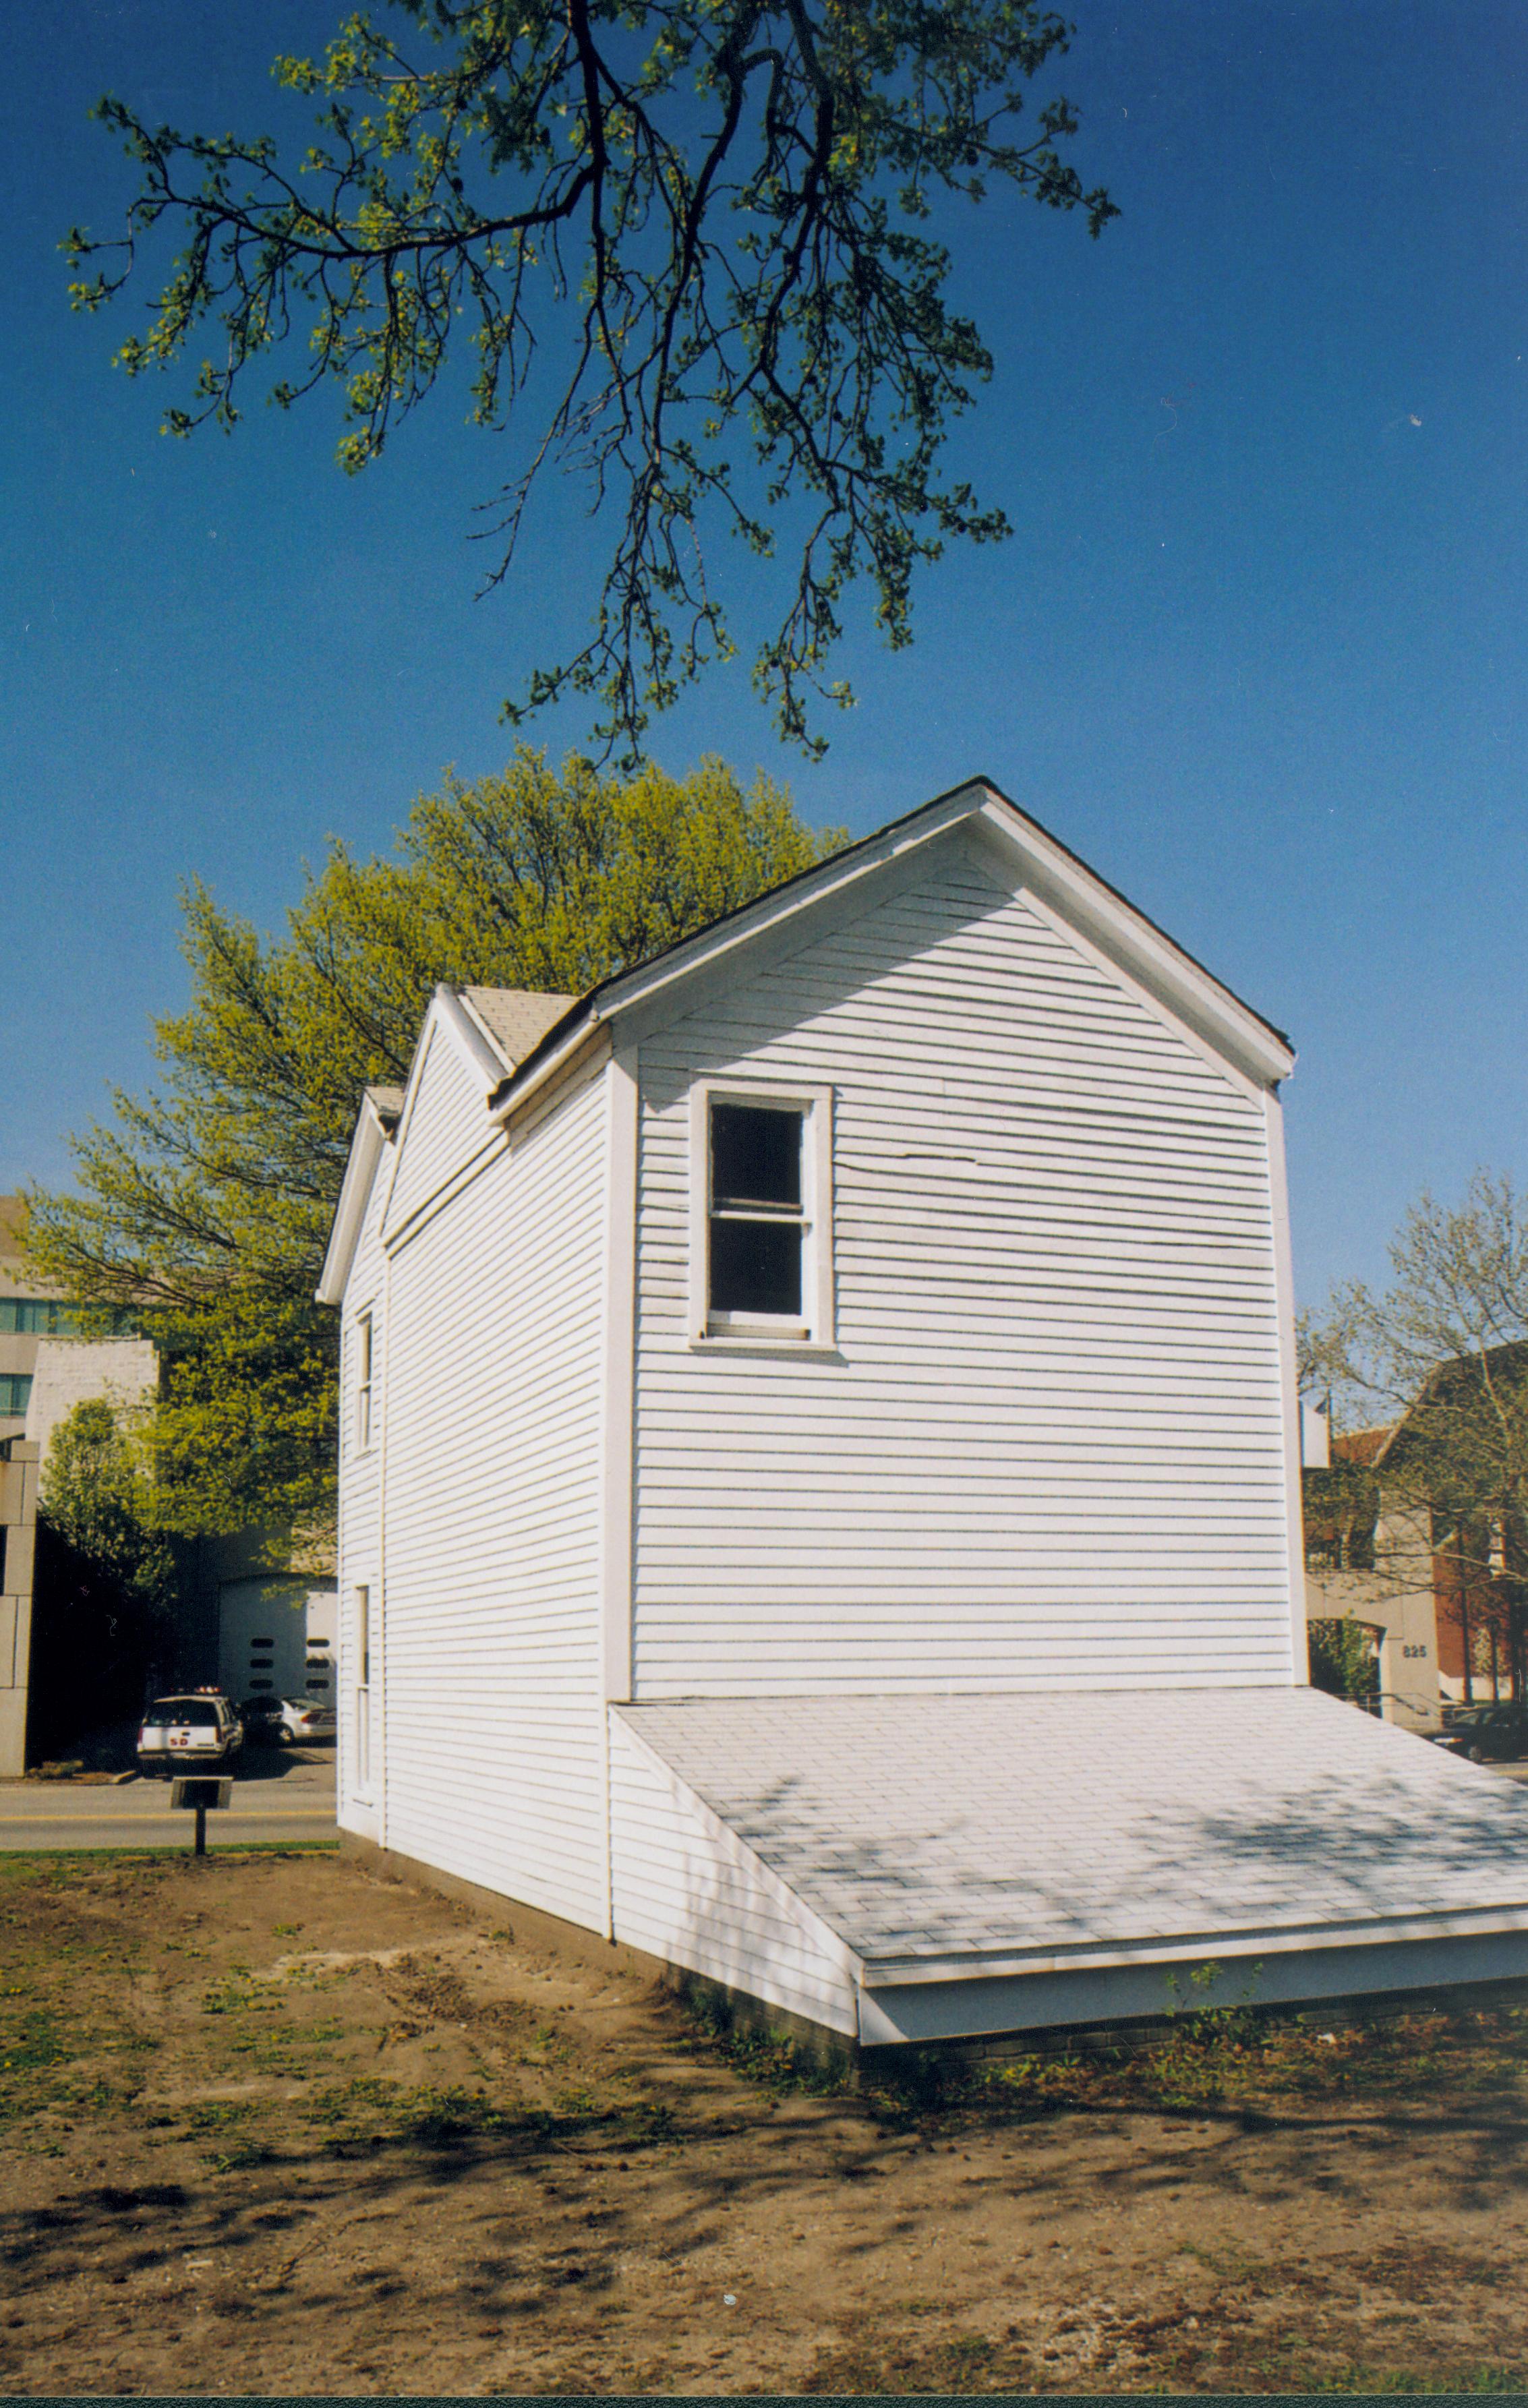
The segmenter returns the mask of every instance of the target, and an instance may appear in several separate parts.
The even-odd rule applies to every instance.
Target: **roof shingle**
[[[504,1060],[507,1071],[512,1071],[578,999],[573,996],[539,991],[475,986],[460,989],[462,996]]]
[[[717,1699],[618,1707],[621,1718],[865,1961],[1208,1938],[1243,1931],[1318,1932],[1374,1920],[1528,1905],[1528,1799],[1501,1776],[1460,1762],[1413,1735],[1307,1688],[1139,1693]]]

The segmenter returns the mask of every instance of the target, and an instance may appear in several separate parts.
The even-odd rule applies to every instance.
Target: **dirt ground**
[[[998,2074],[834,2091],[783,2046],[715,2038],[665,1992],[553,1958],[439,1897],[382,1883],[334,1855],[274,1851],[189,1858],[11,1858],[0,1866],[1,2389],[21,2393],[1077,2390],[1528,2387],[1528,2011],[1409,2019],[1335,2032],[1190,2015],[1150,2057],[1018,2064]]]

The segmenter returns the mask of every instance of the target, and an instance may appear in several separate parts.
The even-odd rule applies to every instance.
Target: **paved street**
[[[168,1783],[138,1779],[121,1786],[27,1782],[0,1783],[0,1851],[133,1847],[191,1847],[193,1839],[194,1814],[171,1810]],[[335,1769],[333,1749],[288,1752],[252,1751],[235,1772],[232,1807],[207,1817],[208,1848],[235,1842],[324,1840],[335,1835]]]
[[[191,1847],[195,1817],[170,1810],[168,1784],[137,1779],[121,1787],[29,1782],[0,1782],[0,1852],[124,1847]],[[290,1752],[252,1751],[235,1776],[234,1801],[228,1812],[208,1816],[208,1844],[328,1839],[335,1835],[335,1762],[332,1749]],[[1489,1770],[1519,1783],[1528,1783],[1528,1761],[1492,1764]]]

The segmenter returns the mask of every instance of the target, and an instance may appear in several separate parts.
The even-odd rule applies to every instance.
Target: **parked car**
[[[283,1698],[272,1695],[250,1696],[241,1702],[238,1711],[247,1743],[256,1746],[284,1746],[291,1743],[292,1734],[287,1725],[288,1703]]]
[[[309,1698],[286,1698],[281,1700],[287,1732],[291,1741],[333,1742],[337,1735],[337,1718],[335,1709],[327,1703]]]
[[[1428,1735],[1432,1742],[1478,1763],[1491,1759],[1513,1760],[1528,1755],[1528,1708],[1513,1703],[1497,1703],[1456,1709],[1441,1731]]]
[[[164,1697],[153,1701],[145,1712],[137,1735],[136,1756],[141,1771],[168,1779],[182,1770],[225,1770],[243,1744],[243,1726],[230,1702],[220,1691],[207,1689]]]

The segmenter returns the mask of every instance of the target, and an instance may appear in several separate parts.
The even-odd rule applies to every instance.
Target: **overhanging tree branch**
[[[238,423],[249,371],[267,354],[305,342],[307,364],[271,388],[283,408],[334,380],[344,392],[343,466],[364,467],[465,349],[477,422],[512,434],[521,457],[486,510],[483,538],[498,546],[484,588],[507,575],[531,494],[549,469],[576,470],[618,523],[589,641],[570,658],[536,668],[505,710],[511,721],[570,691],[597,700],[602,743],[634,758],[651,718],[735,641],[707,550],[721,531],[770,557],[784,511],[807,523],[778,622],[754,649],[753,675],[787,735],[819,752],[812,704],[850,698],[825,672],[846,592],[864,578],[891,641],[908,640],[912,569],[955,537],[989,541],[1007,523],[937,472],[950,428],[992,365],[974,327],[945,306],[950,256],[922,228],[938,192],[977,201],[1001,181],[1056,209],[1082,208],[1095,236],[1116,210],[1059,155],[1078,122],[1064,98],[1045,105],[1026,143],[1012,138],[1026,83],[1066,50],[1070,27],[1034,0],[870,0],[821,8],[792,0],[393,0],[402,39],[362,14],[347,21],[321,61],[278,60],[281,84],[318,102],[320,139],[293,165],[273,142],[150,128],[119,99],[100,104],[143,176],[120,244],[71,232],[75,306],[97,309],[134,277],[145,241],[174,229],[182,244],[142,333],[117,354],[130,374],[173,366],[206,322],[221,326],[222,347],[164,419],[171,433]],[[563,363],[532,407],[532,362]]]

